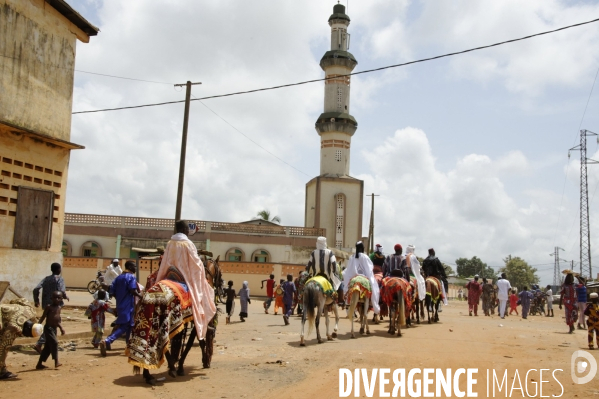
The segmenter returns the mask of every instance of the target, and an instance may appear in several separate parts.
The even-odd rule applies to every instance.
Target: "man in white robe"
[[[122,269],[119,264],[119,260],[114,258],[111,264],[107,266],[106,271],[104,275],[104,283],[108,286],[110,286],[116,277],[117,277],[122,274]]]
[[[331,250],[327,249],[326,237],[318,237],[316,245],[317,249],[312,252],[306,271],[315,277],[318,274],[327,278],[333,287],[334,291],[338,290],[341,283],[338,273],[338,269],[335,256]]]
[[[414,255],[415,247],[412,245],[408,245],[406,255],[406,263],[411,269],[417,281],[417,287],[415,287],[418,291],[419,299],[422,300],[426,297],[426,287],[425,280],[421,273],[421,267],[419,262],[415,254]]]
[[[365,277],[370,281],[372,293],[371,296],[371,303],[375,314],[380,314],[379,300],[380,294],[378,285],[374,277],[373,264],[369,257],[364,254],[364,245],[360,240],[356,245],[356,255],[349,258],[347,268],[343,271],[344,295],[348,294],[347,293],[351,279],[357,275],[361,275]]]

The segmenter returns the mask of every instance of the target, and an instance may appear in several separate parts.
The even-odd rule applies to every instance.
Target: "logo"
[[[571,374],[573,382],[577,384],[585,384],[589,382],[596,376],[598,367],[596,359],[589,353],[582,350],[578,350],[573,353],[571,359]],[[588,374],[583,377],[577,376],[583,374],[588,370]]]
[[[195,234],[198,230],[198,228],[196,224],[194,223],[188,223],[189,231],[189,235],[191,236]]]

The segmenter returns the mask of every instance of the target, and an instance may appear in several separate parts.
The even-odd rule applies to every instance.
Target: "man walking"
[[[490,316],[493,305],[492,300],[493,293],[494,289],[492,284],[488,282],[486,278],[483,278],[482,283],[482,301],[483,311],[485,316]]]
[[[586,307],[587,301],[587,294],[586,281],[583,277],[577,276],[576,277],[580,283],[576,285],[577,301],[578,317],[578,321],[577,328],[582,330],[586,329],[585,324],[585,318],[584,311]]]
[[[481,286],[478,282],[479,277],[477,274],[472,281],[471,281],[464,287],[468,289],[468,296],[469,316],[473,316],[478,316],[477,311],[478,313],[478,307],[480,299],[481,291]]]
[[[498,293],[499,307],[499,314],[503,320],[506,316],[507,302],[509,298],[509,293],[512,287],[509,281],[507,280],[506,273],[502,273],[501,278],[497,282]]]
[[[130,334],[134,319],[135,297],[141,298],[142,297],[138,290],[137,282],[135,277],[136,267],[135,263],[128,260],[125,264],[125,272],[120,275],[115,279],[110,287],[110,294],[115,297],[116,301],[117,319],[114,321],[117,326],[116,330],[104,340],[100,341],[100,348],[102,356],[106,357],[106,349],[110,350],[113,342],[121,336],[125,335],[128,344]]]
[[[274,274],[270,274],[269,279],[267,280],[262,280],[261,283],[261,289],[265,288],[264,287],[264,282],[266,282],[266,287],[267,297],[266,301],[264,301],[263,305],[265,313],[266,314],[268,314],[268,310],[274,298],[274,284],[275,286]]]

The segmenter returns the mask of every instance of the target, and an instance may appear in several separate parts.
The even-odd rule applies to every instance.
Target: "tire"
[[[219,289],[217,294],[218,300],[221,304],[226,304],[226,295],[224,293],[224,289],[223,291],[221,287],[221,289]]]
[[[90,281],[87,286],[87,289],[90,294],[95,294],[98,290],[100,288],[98,283],[94,280],[95,281]]]

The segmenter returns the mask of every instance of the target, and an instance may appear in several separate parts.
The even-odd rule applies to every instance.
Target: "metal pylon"
[[[581,155],[580,176],[580,275],[592,279],[591,251],[590,230],[589,214],[588,195],[587,164],[595,164],[599,162],[593,159],[587,158],[587,136],[598,136],[597,134],[587,130],[580,130],[580,144],[570,150],[579,150]]]

